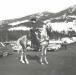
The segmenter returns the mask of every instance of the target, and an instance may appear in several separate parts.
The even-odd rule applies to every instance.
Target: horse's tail
[[[17,53],[19,54],[22,49],[22,47],[20,43],[20,42],[19,38],[16,42],[17,48]]]
[[[28,42],[27,37],[28,36],[22,36],[22,37],[18,39],[17,43],[20,48],[21,46],[20,52],[22,49],[23,53],[25,48],[26,50],[27,45],[27,40]]]

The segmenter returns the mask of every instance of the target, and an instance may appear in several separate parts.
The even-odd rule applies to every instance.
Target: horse
[[[45,64],[43,62],[43,59],[47,65],[48,63],[48,62],[46,58],[47,46],[48,48],[49,41],[49,37],[47,33],[47,28],[48,26],[47,25],[43,25],[43,28],[41,32],[41,38],[40,42],[41,48],[41,60],[40,58],[41,64]]]
[[[47,47],[49,43],[49,37],[47,33],[47,25],[43,25],[43,28],[41,29],[40,33],[39,32],[38,33],[36,32],[37,33],[37,38],[39,40],[39,43],[40,43],[40,48],[41,48],[41,57],[40,57],[40,62],[41,64],[45,64],[45,63],[48,64],[47,58],[46,58]],[[21,49],[18,51],[19,54],[21,51],[20,60],[22,63],[25,63],[26,62],[26,64],[29,64],[29,62],[26,56],[26,52],[28,51],[26,50],[28,45],[28,41],[30,40],[27,38],[27,35],[25,35],[19,38],[17,41],[17,43],[19,46],[21,46]],[[40,36],[40,38],[38,38],[38,34]],[[25,58],[24,60],[23,58]],[[43,61],[45,61],[43,62]],[[46,62],[44,63],[44,62]],[[24,61],[25,60],[25,61]]]

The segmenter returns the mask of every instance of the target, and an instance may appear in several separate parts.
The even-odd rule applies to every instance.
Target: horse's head
[[[41,32],[41,36],[48,38],[50,38],[50,35],[49,26],[45,24],[45,26],[44,24]]]
[[[36,29],[35,32],[35,33],[39,39],[41,36],[40,37],[41,32],[40,29]]]

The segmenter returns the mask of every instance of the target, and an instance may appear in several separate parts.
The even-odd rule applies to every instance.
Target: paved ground
[[[32,52],[34,53],[30,52],[29,51],[29,56],[28,56],[30,63],[29,65],[25,64],[23,64],[19,63],[17,59],[17,55],[15,54],[12,55],[7,57],[0,58],[0,75],[76,75],[76,46],[75,43],[72,47],[72,45],[68,46],[68,49],[67,50],[61,49],[59,51],[53,52],[49,52],[48,51],[47,56],[49,63],[48,65],[44,65],[44,66],[42,65],[38,62],[39,58],[38,56],[41,54],[38,52]]]

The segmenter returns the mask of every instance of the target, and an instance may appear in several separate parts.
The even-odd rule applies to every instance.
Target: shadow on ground
[[[36,55],[27,55],[27,59],[29,60],[33,60],[40,64],[40,57]]]

